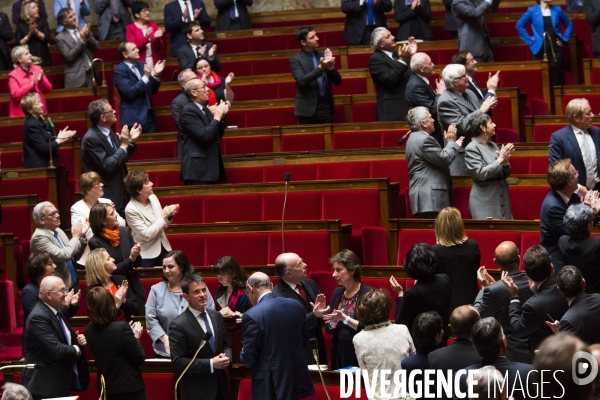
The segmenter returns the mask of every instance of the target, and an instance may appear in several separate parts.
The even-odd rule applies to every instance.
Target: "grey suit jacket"
[[[98,25],[99,39],[102,41],[106,39],[112,19],[111,5],[111,0],[94,0],[94,9],[98,16]],[[132,23],[132,20],[128,8],[132,6],[134,0],[117,0],[120,22],[123,26],[124,32],[126,26]]]
[[[448,142],[443,150],[433,137],[422,131],[416,131],[411,133],[406,146],[406,156],[410,179],[409,188],[409,195],[412,213],[435,212],[452,205],[452,183],[448,167],[458,152],[459,146],[454,142]]]
[[[493,62],[494,58],[487,29],[484,18],[484,12],[496,9],[498,4],[489,5],[485,0],[453,0],[452,5],[452,12],[458,26],[459,50],[468,50],[478,62]]]
[[[58,235],[65,247],[63,249],[54,236],[54,232],[43,228],[37,228],[32,235],[30,247],[32,253],[46,251],[50,253],[52,259],[56,265],[54,274],[63,280],[67,289],[69,289],[74,285],[68,266],[68,261],[72,259],[74,267],[77,261],[87,246],[87,241],[84,236],[79,239],[69,239],[62,229],[56,228]]]
[[[65,83],[65,88],[73,88],[84,87],[85,81],[86,73],[91,67],[86,60],[85,55],[86,53],[90,62],[94,59],[93,52],[99,50],[100,47],[98,42],[90,33],[84,41],[74,39],[68,31],[64,30],[55,36],[55,40],[57,48],[63,60],[64,65]]]

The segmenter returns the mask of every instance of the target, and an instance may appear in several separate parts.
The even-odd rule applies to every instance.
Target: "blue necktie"
[[[77,282],[77,275],[76,271],[72,262],[72,260],[68,260],[68,266],[73,282]],[[63,248],[65,247],[61,240],[60,239],[57,231],[54,231],[54,236],[62,249]]]
[[[60,325],[63,331],[65,338],[65,340],[69,346],[70,345],[72,344],[72,338],[71,336],[71,341],[69,341],[69,336],[68,331],[66,327],[66,325],[60,315],[60,310],[56,315],[59,321],[59,325]],[[76,361],[73,365],[75,375],[78,376],[77,362],[76,364]],[[83,349],[80,350],[83,351]]]
[[[374,19],[373,4],[373,0],[367,0],[367,25],[374,25],[375,23]]]
[[[324,83],[323,76],[324,71],[323,70],[320,77],[316,80],[318,81],[319,93],[320,96],[324,97],[325,95]],[[319,62],[318,55],[316,51],[315,51],[312,58],[313,60],[313,66],[318,69]]]
[[[209,343],[214,353],[215,351],[215,338],[212,330],[209,323],[208,318],[207,312],[202,312],[201,315],[205,323],[206,328],[206,332],[211,333],[211,338],[209,339]]]

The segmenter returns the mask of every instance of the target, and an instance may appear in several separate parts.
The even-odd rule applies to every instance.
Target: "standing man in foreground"
[[[243,346],[240,359],[244,366],[252,369],[252,395],[253,399],[294,400],[310,396],[315,393],[311,378],[305,362],[304,351],[309,342],[305,314],[305,310],[299,302],[295,300],[277,297],[272,293],[272,284],[268,276],[261,272],[256,272],[249,277],[246,284],[248,296],[253,307],[242,316]]]

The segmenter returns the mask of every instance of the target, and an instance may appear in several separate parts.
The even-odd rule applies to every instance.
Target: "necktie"
[[[230,8],[229,12],[229,16],[231,20],[234,20],[236,17],[236,2],[234,1]]]
[[[183,2],[184,6],[188,11],[188,16],[189,17],[185,18],[185,22],[189,22],[190,20],[189,10],[187,1],[185,0]]]
[[[76,271],[72,262],[72,260],[68,260],[68,266],[73,282],[77,282],[77,275]],[[54,236],[57,241],[58,242],[60,247],[63,248],[65,247],[58,235],[58,231],[54,231]]]
[[[302,299],[306,301],[306,293],[301,283],[297,285],[296,288],[298,291],[298,293]]]
[[[87,52],[87,49],[84,49],[83,54],[84,54],[84,58],[86,61],[86,65],[89,67],[91,67],[91,62]],[[74,29],[75,38],[77,42],[80,40],[81,40],[80,32],[76,29]]]
[[[118,7],[117,0],[110,0],[111,11],[112,17],[112,21],[116,23],[117,22],[119,21],[119,12]]]
[[[70,345],[72,344],[72,338],[69,332],[63,319],[61,318],[60,311],[56,314],[56,315],[58,319],[59,323],[63,331],[65,338],[67,344]],[[78,375],[77,363],[75,362],[73,365],[73,367],[75,375]]]
[[[586,187],[591,190],[595,187],[595,171],[593,159],[592,154],[587,138],[585,131],[579,131],[582,135],[581,150],[586,171]]]
[[[469,98],[469,97],[465,91],[462,95],[466,102],[470,105],[473,110],[476,108]]]
[[[133,64],[135,65],[131,65],[133,66],[131,67],[134,73],[137,77],[139,79],[141,79],[141,76],[139,71],[137,67],[137,65]]]
[[[474,87],[482,98],[483,96],[483,94],[481,90],[474,79],[472,80],[471,81],[471,82]]]
[[[109,134],[109,136],[107,138],[112,148],[116,151],[114,152],[118,151],[118,148],[114,142],[112,138],[112,130]]]
[[[367,25],[374,25],[375,23],[374,19],[373,4],[373,0],[367,0]]]
[[[200,52],[201,46],[196,46],[196,56],[199,58],[201,56]]]
[[[211,333],[212,337],[209,339],[209,343],[214,353],[215,351],[215,338],[213,332],[211,328],[208,320],[208,316],[206,312],[204,312],[200,314],[202,317],[205,323],[206,328],[206,332]]]
[[[325,96],[325,91],[323,77],[324,70],[321,74],[321,76],[317,79],[318,83],[319,91],[319,95],[323,97]],[[317,51],[313,52],[313,67],[318,68],[319,63],[318,56]]]

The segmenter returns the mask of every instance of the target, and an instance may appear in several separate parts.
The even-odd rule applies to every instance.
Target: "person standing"
[[[132,23],[131,17],[128,8],[132,6],[134,0],[94,0],[94,9],[98,16],[98,28],[99,40],[123,40],[125,37],[125,32],[126,26]]]
[[[171,32],[170,52],[172,56],[176,56],[178,51],[185,43],[185,34],[183,28],[185,23],[198,22],[200,26],[210,27],[211,23],[211,19],[206,11],[205,3],[201,0],[175,0],[166,4],[164,8],[164,24],[166,31]]]
[[[392,10],[392,0],[341,0],[341,11],[346,14],[344,30],[344,40],[353,45],[369,45],[372,33],[375,28],[381,27],[386,28],[386,17],[384,13]]]
[[[215,26],[215,31],[230,31],[246,29],[251,29],[252,27],[247,7],[253,5],[253,0],[214,0],[214,6],[218,9],[218,13]]]
[[[88,0],[54,0],[53,9],[54,18],[59,19],[58,15],[61,10],[65,8],[68,8],[74,11],[75,17],[75,21],[76,27],[82,27],[86,25],[85,16],[91,15],[91,9]],[[64,27],[59,21],[56,30],[57,34],[63,31]]]
[[[489,34],[484,18],[484,12],[496,12],[500,0],[452,0],[452,11],[458,27],[459,50],[469,50],[478,62],[494,62],[494,57],[491,46]]]
[[[13,37],[13,32],[7,14],[0,12],[0,71],[10,70],[12,66],[9,49],[7,42],[11,41]]]

